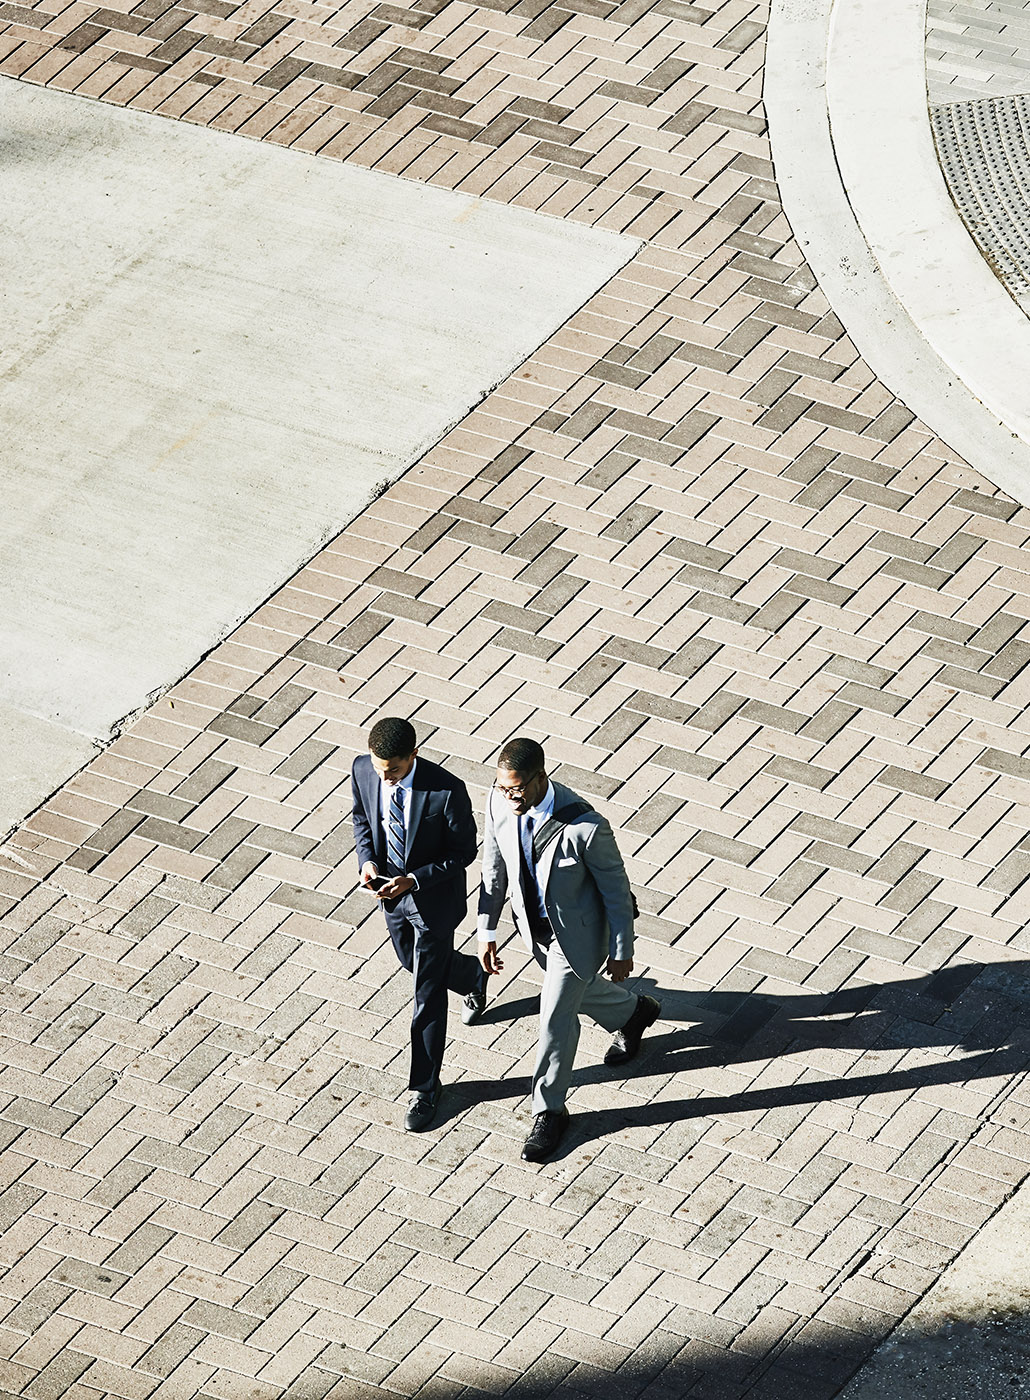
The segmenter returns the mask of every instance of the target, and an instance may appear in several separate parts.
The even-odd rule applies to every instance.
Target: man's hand
[[[606,970],[607,974],[613,982],[622,982],[629,977],[633,969],[633,962],[632,958],[621,960],[609,958]]]
[[[361,885],[365,886],[378,876],[378,869],[374,862],[366,862],[361,868],[359,875],[359,880]]]
[[[377,897],[382,900],[390,900],[398,898],[405,893],[415,887],[415,880],[409,875],[399,875],[390,879],[376,891]]]
[[[488,943],[480,943],[478,949],[479,960],[487,975],[500,973],[503,968],[503,962],[498,955],[496,942],[492,941]]]

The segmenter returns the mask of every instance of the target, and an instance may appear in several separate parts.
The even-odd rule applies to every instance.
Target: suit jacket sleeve
[[[492,788],[488,794],[482,856],[482,874],[478,908],[477,937],[484,942],[493,941],[507,892],[508,882],[508,873],[497,839],[492,807],[494,796]]]
[[[475,860],[477,844],[476,825],[468,792],[464,784],[455,779],[447,790],[442,816],[444,824],[443,850],[440,858],[409,869],[408,874],[414,878],[420,891],[437,883],[463,877],[463,872]]]
[[[593,878],[602,899],[610,930],[609,955],[612,959],[621,961],[633,957],[634,942],[632,894],[628,877],[612,830],[606,819],[600,816],[591,823],[584,850],[584,860]]]
[[[357,858],[359,869],[367,862],[377,863],[372,824],[377,818],[377,811],[367,812],[358,770],[360,759],[355,761],[352,770],[352,820]]]

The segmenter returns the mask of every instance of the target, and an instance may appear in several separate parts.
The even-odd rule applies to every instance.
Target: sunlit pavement
[[[833,279],[811,191],[793,209],[800,131],[766,124],[765,61],[766,11],[748,0],[380,5],[145,1],[128,11],[0,8],[4,113],[44,99],[94,131],[133,108],[134,169],[169,199],[184,170],[174,137],[218,138],[258,219],[274,165],[306,190],[286,199],[298,265],[276,248],[279,293],[231,264],[256,231],[243,217],[218,256],[226,299],[188,325],[207,370],[166,391],[178,414],[186,386],[286,436],[311,430],[278,396],[297,382],[326,416],[318,465],[297,448],[265,459],[268,436],[212,431],[182,482],[179,552],[157,531],[135,570],[108,540],[154,463],[154,441],[113,430],[127,400],[98,362],[117,359],[154,431],[167,427],[159,390],[185,349],[184,327],[136,293],[152,273],[130,257],[109,287],[124,329],[56,380],[62,397],[28,391],[5,449],[10,529],[46,459],[48,500],[8,609],[7,705],[33,732],[22,811],[62,780],[0,848],[5,1107],[0,1390],[36,1400],[359,1400],[574,1396],[773,1400],[834,1398],[884,1339],[946,1333],[952,1314],[976,1323],[977,1243],[1024,1237],[1021,1186],[1030,1168],[1026,906],[1028,781],[1026,446],[1001,397],[956,456],[964,381],[906,289],[856,193],[848,246],[915,326],[921,417],[888,374],[900,342]],[[464,777],[481,811],[497,748],[516,732],[542,739],[553,769],[612,819],[640,902],[635,985],[662,996],[664,1012],[627,1079],[602,1069],[606,1036],[584,1029],[566,1142],[547,1166],[521,1163],[537,984],[514,944],[481,1025],[453,1023],[439,1123],[425,1135],[402,1132],[409,989],[353,868],[347,774],[371,721],[385,712],[412,717],[427,755]],[[337,309],[354,290],[327,231],[354,212],[343,176],[405,201],[407,292],[344,323]],[[67,724],[52,655],[93,607],[83,684],[122,670],[152,700],[77,774],[86,750],[48,751],[48,725],[101,742],[119,703]],[[312,323],[233,361],[243,403],[210,383],[240,347],[241,305],[268,305],[295,278],[308,291]],[[380,449],[375,425],[411,427],[407,409],[378,410],[390,363],[408,373],[415,322],[450,342],[416,354],[418,393],[437,426],[389,436],[387,468],[355,469]],[[421,238],[443,196],[489,235],[444,269]],[[30,216],[11,250],[20,287],[46,286],[47,221]],[[930,111],[883,139],[884,178],[929,142]],[[204,266],[211,204],[188,188],[174,224]],[[85,423],[114,436],[120,475],[87,470],[76,447]],[[163,597],[124,651],[112,650],[142,577]],[[769,51],[794,27],[827,17],[822,0],[780,0]],[[83,554],[46,553],[55,514],[77,523]],[[333,379],[320,336],[341,344],[366,379]],[[982,1310],[1023,1309],[1022,1285],[998,1279]],[[98,603],[118,564],[131,592],[113,618]],[[38,325],[10,330],[4,361],[20,365]],[[56,363],[80,322],[70,309],[46,344]],[[212,612],[206,569],[218,549],[227,602]],[[541,306],[519,341],[508,334],[532,292]],[[972,44],[956,7],[930,24]],[[256,582],[233,592],[240,537]],[[242,531],[216,488],[238,495],[250,523]],[[1000,335],[994,360],[1002,390],[1012,361]],[[504,272],[472,278],[496,249]]]

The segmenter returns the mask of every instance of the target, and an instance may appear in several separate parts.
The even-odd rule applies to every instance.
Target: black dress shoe
[[[487,998],[487,985],[488,975],[484,970],[481,975],[480,986],[474,991],[465,996],[462,1003],[461,1018],[463,1025],[470,1026],[476,1024],[481,1018],[485,1010]]]
[[[545,1111],[535,1116],[533,1127],[525,1143],[521,1154],[523,1159],[530,1162],[541,1162],[551,1155],[557,1147],[569,1123],[569,1112],[564,1107],[560,1112]]]
[[[412,1097],[404,1121],[404,1128],[410,1132],[422,1132],[430,1126],[436,1114],[439,1102],[440,1092],[439,1088],[432,1094],[415,1093]]]
[[[625,1026],[616,1032],[610,1047],[604,1057],[604,1063],[609,1066],[620,1065],[633,1059],[638,1052],[644,1031],[656,1021],[661,1011],[661,1003],[648,996],[642,995],[637,998],[636,1006]]]
[[[463,999],[461,1014],[462,1023],[467,1026],[475,1025],[481,1018],[485,1011],[486,1005],[486,994],[470,993]]]

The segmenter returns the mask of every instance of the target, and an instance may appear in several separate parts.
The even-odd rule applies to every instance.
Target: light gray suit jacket
[[[593,977],[608,957],[621,961],[632,957],[634,943],[632,898],[628,878],[608,820],[593,810],[574,819],[544,850],[537,869],[543,883],[545,907],[555,936],[574,973],[585,981]],[[506,895],[510,896],[516,928],[529,949],[532,943],[520,879],[519,820],[503,797],[491,788],[488,798],[482,857],[482,879],[479,902],[478,938],[482,942],[493,941]],[[556,813],[578,796],[562,784],[554,783]]]

